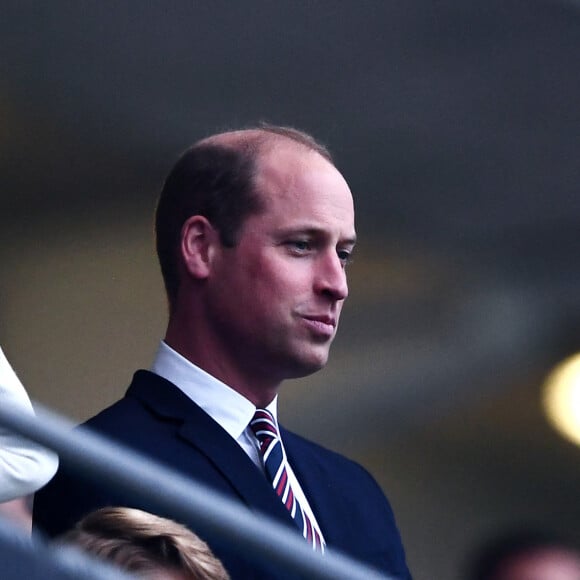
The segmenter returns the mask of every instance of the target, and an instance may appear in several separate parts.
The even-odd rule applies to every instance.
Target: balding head
[[[194,147],[207,145],[235,149],[257,156],[265,149],[270,150],[276,146],[293,145],[307,149],[317,153],[333,164],[332,156],[326,147],[314,139],[311,135],[293,128],[264,124],[259,127],[226,132],[210,136],[198,142]]]
[[[327,149],[308,134],[292,128],[264,125],[260,127],[222,133],[210,136],[196,143],[182,155],[167,177],[158,202],[155,221],[157,250],[170,305],[174,305],[180,280],[179,268],[181,233],[184,222],[193,215],[200,215],[208,219],[219,233],[222,244],[229,247],[234,246],[241,227],[248,216],[261,211],[264,203],[254,185],[259,166],[260,156],[281,146],[290,146],[304,149],[318,154],[331,163],[332,159]]]

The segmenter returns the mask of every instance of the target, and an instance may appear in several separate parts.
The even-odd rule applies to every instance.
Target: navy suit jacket
[[[241,502],[253,510],[264,513],[299,533],[289,514],[261,472],[229,434],[173,384],[150,372],[141,370],[136,373],[125,397],[89,420],[85,425],[207,485],[227,496]],[[289,461],[309,501],[329,548],[335,549],[399,578],[410,578],[401,541],[389,503],[373,478],[358,464],[282,428],[281,434]],[[36,495],[34,511],[35,526],[49,535],[55,536],[71,528],[82,516],[95,509],[109,505],[125,505],[156,512],[145,503],[126,497],[107,486],[105,481],[88,481],[61,462],[61,467],[56,477]],[[270,569],[263,563],[252,562],[218,538],[204,537],[234,579],[296,578]]]

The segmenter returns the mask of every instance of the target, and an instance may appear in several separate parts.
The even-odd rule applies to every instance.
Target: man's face
[[[233,248],[220,247],[216,249],[208,289],[208,307],[221,344],[217,350],[245,374],[267,382],[307,375],[321,368],[327,361],[330,345],[335,335],[342,307],[348,292],[345,268],[353,249],[355,237],[353,200],[348,186],[341,174],[319,154],[291,145],[279,146],[261,157],[255,185],[264,203],[264,211],[248,218],[241,228],[237,245]]]

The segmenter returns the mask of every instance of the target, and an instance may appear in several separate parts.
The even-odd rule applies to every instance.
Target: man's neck
[[[203,342],[198,348],[191,342],[186,343],[180,340],[168,329],[165,339],[166,344],[195,365],[222,382],[243,396],[259,408],[265,408],[276,397],[281,381],[265,380],[263,376],[257,376],[259,373],[251,373],[244,369],[240,369],[224,364],[225,357],[215,356],[213,352],[209,352],[204,347]]]

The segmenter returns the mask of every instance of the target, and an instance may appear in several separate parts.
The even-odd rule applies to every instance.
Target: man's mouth
[[[305,323],[310,330],[315,333],[327,337],[332,337],[336,327],[336,320],[334,317],[327,315],[315,315],[303,315],[302,317]]]

